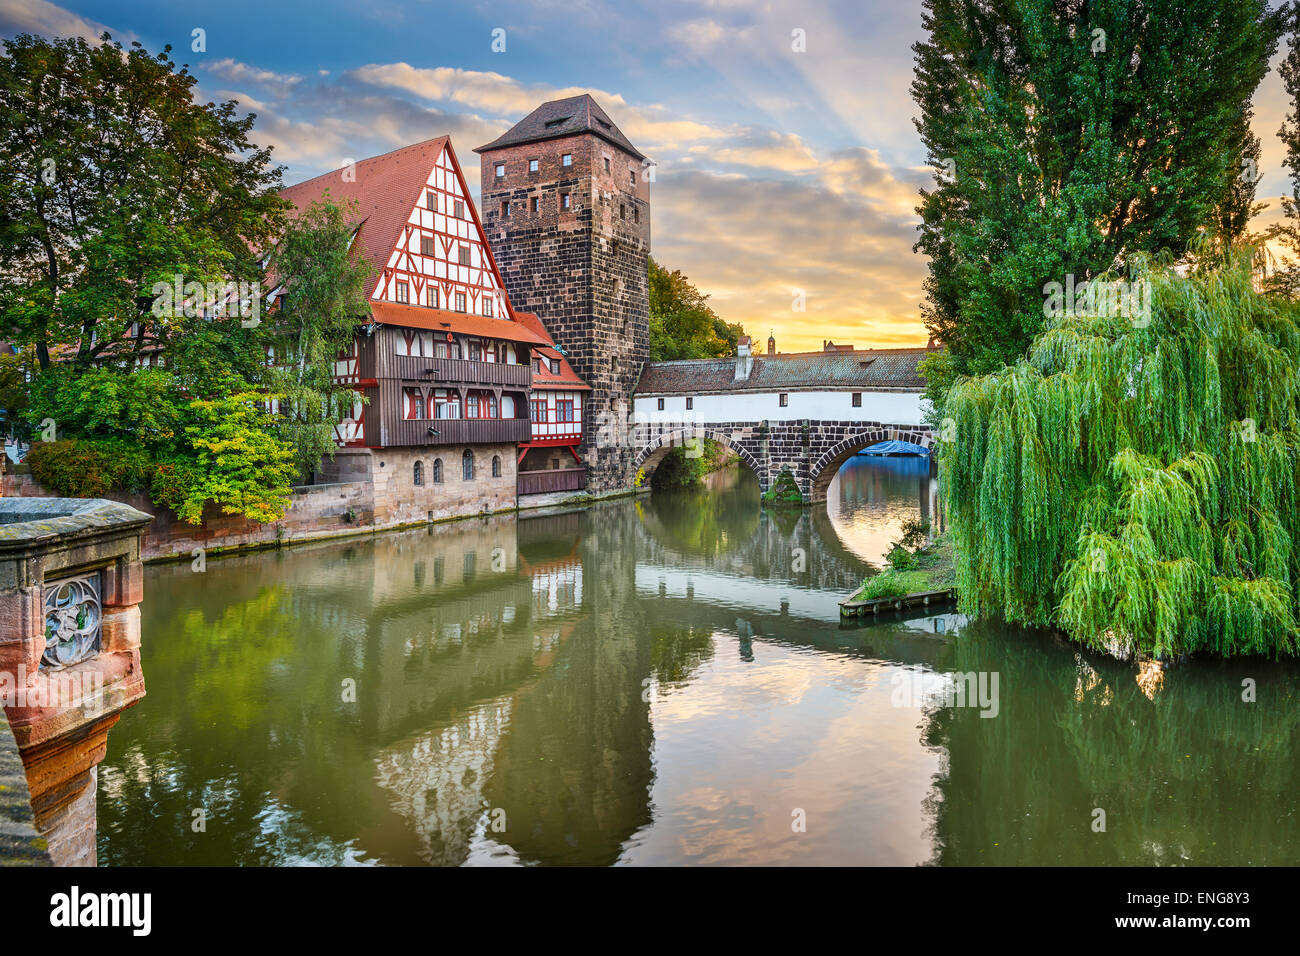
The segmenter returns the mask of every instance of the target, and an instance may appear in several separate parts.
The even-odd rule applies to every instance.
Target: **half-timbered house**
[[[323,198],[356,202],[355,250],[374,268],[368,287],[368,310],[350,351],[338,359],[336,375],[366,397],[337,428],[338,454],[321,464],[325,480],[367,480],[375,483],[376,523],[382,524],[515,506],[518,445],[531,442],[532,350],[554,345],[539,324],[521,321],[512,307],[449,138],[443,136],[364,160],[281,191],[299,209]]]

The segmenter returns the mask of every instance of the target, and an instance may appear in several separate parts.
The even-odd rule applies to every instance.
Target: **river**
[[[477,519],[363,539],[213,559],[198,573],[187,563],[147,567],[142,621],[147,697],[114,727],[99,774],[98,839],[100,865],[1129,864],[1294,864],[1300,857],[1300,668],[1291,663],[1194,661],[1160,671],[1083,652],[1049,636],[944,613],[899,615],[842,628],[836,605],[884,553],[904,520],[933,509],[928,466],[916,459],[853,459],[834,480],[827,508],[764,511],[748,471],[719,472],[703,489],[659,493],[558,514]],[[953,695],[962,674],[982,675],[992,695]]]

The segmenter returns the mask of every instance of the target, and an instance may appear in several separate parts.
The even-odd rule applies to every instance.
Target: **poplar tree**
[[[1241,240],[1253,201],[1258,143],[1250,131],[1251,96],[1267,70],[1290,10],[1270,11],[1266,0],[924,0],[925,39],[914,45],[916,71],[912,91],[921,111],[916,124],[938,176],[935,188],[922,191],[919,250],[930,258],[923,313],[928,329],[947,349],[928,363],[932,398],[941,399],[958,375],[989,373],[1021,356],[1044,325],[1043,287],[1072,275],[1079,284],[1103,273],[1122,276],[1136,254],[1181,258],[1205,231],[1227,246]]]

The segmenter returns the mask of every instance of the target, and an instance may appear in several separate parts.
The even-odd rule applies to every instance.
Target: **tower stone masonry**
[[[598,493],[631,487],[635,476],[634,450],[630,446],[630,430],[620,426],[631,414],[631,394],[648,355],[648,258],[650,250],[649,164],[589,94],[544,103],[497,140],[476,149],[481,158],[480,208],[485,230],[514,308],[538,314],[577,372],[592,388],[585,414],[582,453],[588,469],[587,490]]]

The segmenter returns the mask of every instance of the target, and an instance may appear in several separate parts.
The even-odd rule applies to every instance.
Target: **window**
[[[432,472],[432,479],[434,483],[442,483],[443,479],[443,467],[441,459],[435,459],[433,463]]]
[[[534,356],[532,362],[534,375],[541,372],[541,361],[540,357]]]
[[[572,422],[576,421],[574,410],[574,404],[573,400],[557,400],[556,405],[556,422]]]
[[[633,219],[634,223],[639,223],[639,207],[633,204]]]
[[[427,289],[427,305],[431,308],[439,308],[439,292],[437,288],[431,284]],[[445,343],[440,343],[441,346],[445,349]]]
[[[494,419],[499,418],[498,405],[496,395],[487,395],[487,417]]]
[[[420,253],[424,256],[434,256],[434,241],[432,236],[422,234],[420,238]]]
[[[788,407],[788,393],[779,393],[779,407]]]
[[[611,163],[609,157],[604,157],[604,171],[608,174],[611,170]]]
[[[435,418],[442,420],[456,420],[461,418],[459,393],[453,390],[438,390],[434,395]]]
[[[561,192],[560,197],[560,209],[564,211],[570,210],[571,206],[570,193],[566,191],[567,192]]]
[[[476,419],[480,417],[479,412],[479,396],[475,393],[471,393],[467,396],[466,411],[466,417],[472,419]]]
[[[508,201],[502,201],[500,204],[500,216],[507,219],[510,215],[510,205]]]
[[[401,281],[395,283],[395,301],[399,303],[409,303],[409,287],[407,282]]]
[[[539,165],[539,161],[536,159],[530,159],[529,162],[528,169],[530,173],[534,173],[538,172]]]
[[[499,456],[493,456],[492,460],[491,469],[492,477],[501,477],[501,461]]]
[[[424,398],[419,388],[403,388],[404,398],[404,419],[409,420],[424,420],[426,416],[426,406]]]
[[[562,166],[567,167],[572,165],[572,154],[562,154]]]
[[[470,249],[469,245],[461,243],[459,247],[458,252],[458,260],[460,265],[465,266],[469,266],[471,261],[470,258]]]
[[[458,292],[456,295],[456,311],[463,313],[467,311],[466,306],[466,294],[462,292]]]
[[[687,397],[685,400],[685,406],[687,410],[693,409],[693,397]]]
[[[505,175],[505,163],[497,163],[495,166],[495,178],[503,178]]]
[[[482,361],[483,357],[481,341],[474,340],[469,343],[469,359],[475,361]]]
[[[416,486],[422,486],[424,483],[423,462],[417,460],[413,466],[413,484]]]
[[[530,204],[531,212],[535,214],[539,212],[540,206],[540,201],[538,197],[531,197]]]
[[[454,203],[454,217],[460,219],[464,219],[464,203],[460,200],[456,200]]]
[[[657,401],[657,410],[664,410],[665,404],[665,399],[660,397]]]
[[[475,465],[473,452],[468,448],[463,452],[462,459],[462,466],[463,480],[470,481],[474,478]]]
[[[537,423],[545,423],[548,419],[548,411],[546,399],[534,399],[530,401],[530,417],[532,422]]]
[[[493,301],[490,297],[486,297],[483,299],[482,310],[482,314],[487,317],[493,317]]]
[[[560,359],[553,358],[549,360],[550,370],[553,375],[560,375]]]
[[[862,407],[862,397],[861,393],[852,393],[852,407]]]
[[[635,187],[637,180],[636,168],[629,169],[630,184]]]
[[[626,211],[626,205],[620,202],[620,219],[626,220],[627,216]]]
[[[436,212],[438,208],[437,193],[431,190],[426,192],[426,203],[428,210]]]

